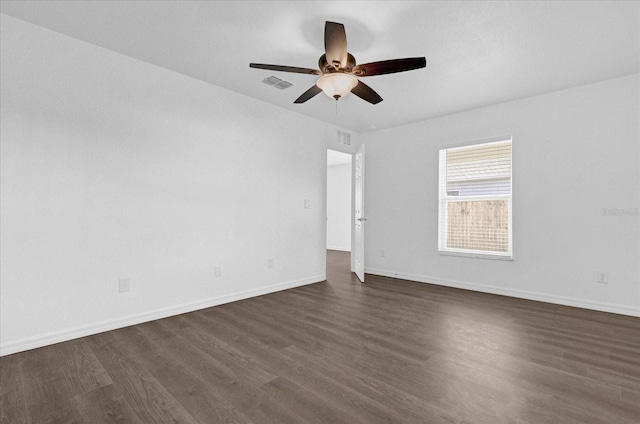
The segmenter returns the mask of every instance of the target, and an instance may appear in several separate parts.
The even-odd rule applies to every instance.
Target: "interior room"
[[[327,149],[327,226],[326,230],[327,236],[327,250],[333,250],[345,252],[351,252],[352,226],[352,183],[352,155],[334,150]]]
[[[217,423],[638,423],[640,414],[640,3],[633,1],[511,2],[371,1],[0,1],[0,419],[1,423]]]

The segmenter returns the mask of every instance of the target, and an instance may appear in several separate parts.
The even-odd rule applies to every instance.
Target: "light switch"
[[[129,278],[122,278],[124,279],[119,279],[119,292],[121,293],[125,292],[129,292],[130,288],[130,282]]]

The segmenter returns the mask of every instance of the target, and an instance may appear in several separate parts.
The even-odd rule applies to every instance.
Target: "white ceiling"
[[[361,133],[626,75],[639,72],[640,3],[633,1],[506,2],[326,1],[315,2],[301,1],[1,1],[0,12],[111,50]],[[315,83],[315,76],[250,69],[248,65],[253,62],[316,68],[318,59],[323,52],[323,32],[325,19],[345,24],[350,51],[359,63],[405,57],[426,56],[427,68],[408,72],[366,78],[365,82],[385,99],[379,105],[371,105],[351,94],[337,102],[321,94],[303,104],[292,104],[297,97]],[[262,83],[262,78],[273,75],[295,84],[290,89],[279,90]]]

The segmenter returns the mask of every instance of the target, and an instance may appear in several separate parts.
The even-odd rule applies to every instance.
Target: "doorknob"
[[[362,222],[367,221],[367,218],[359,218],[356,220]]]

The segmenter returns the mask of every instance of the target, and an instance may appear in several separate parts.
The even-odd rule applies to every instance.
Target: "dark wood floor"
[[[576,423],[624,424],[640,422],[640,319],[372,276],[361,286],[348,271],[348,254],[329,251],[328,256],[328,281],[105,333],[1,358],[1,423],[331,423],[468,423]]]

